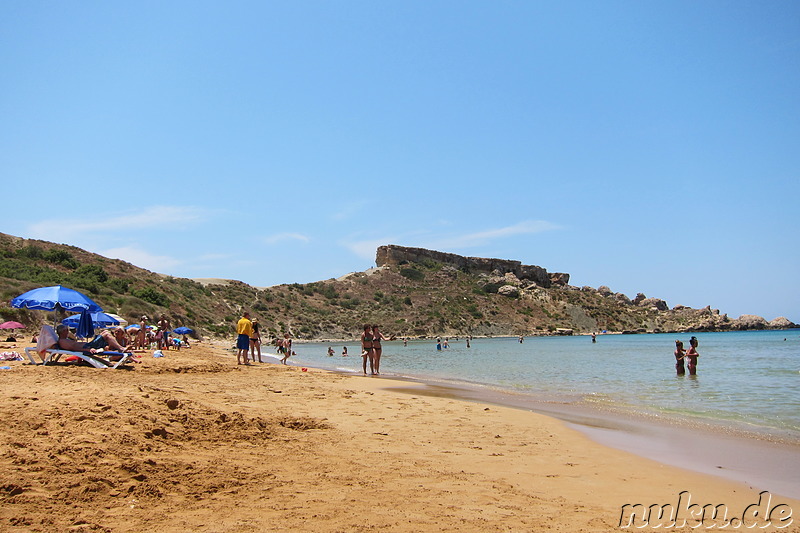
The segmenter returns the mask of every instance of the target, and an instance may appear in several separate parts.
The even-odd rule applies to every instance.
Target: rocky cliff
[[[386,245],[378,247],[376,255],[376,266],[397,266],[409,263],[424,263],[428,261],[449,265],[468,273],[492,273],[502,275],[509,273],[514,274],[518,279],[533,282],[539,287],[548,288],[552,286],[566,286],[569,281],[569,273],[549,273],[542,267],[531,265],[523,265],[520,261],[491,258],[466,257],[455,254],[419,248],[407,247],[395,245]]]

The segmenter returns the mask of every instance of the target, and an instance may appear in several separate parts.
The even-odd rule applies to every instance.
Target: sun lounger
[[[133,355],[132,353],[111,352],[102,352],[93,354],[84,352],[79,352],[52,348],[45,350],[44,356],[37,352],[35,347],[25,348],[26,354],[32,363],[45,365],[56,362],[63,356],[73,356],[78,358],[97,368],[104,368],[116,369],[129,361]],[[35,360],[34,353],[38,353],[42,358],[41,364]]]
[[[127,362],[133,357],[132,353],[109,352],[107,351],[94,353],[65,350],[58,348],[56,344],[58,337],[54,329],[48,325],[43,325],[39,336],[37,346],[25,348],[25,353],[32,364],[37,364],[45,365],[56,362],[64,355],[76,357],[88,363],[96,368],[108,368],[115,369],[121,366]],[[35,358],[33,354],[37,354],[41,360],[39,363]]]

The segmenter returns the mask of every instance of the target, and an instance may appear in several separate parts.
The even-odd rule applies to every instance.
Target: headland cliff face
[[[427,260],[452,266],[467,273],[493,273],[501,275],[509,273],[513,274],[520,280],[534,282],[538,287],[549,288],[553,286],[567,286],[570,275],[566,273],[548,273],[546,269],[539,266],[529,265],[523,265],[520,261],[490,258],[466,257],[455,254],[419,248],[390,245],[379,246],[376,255],[376,266],[398,266],[410,263],[423,263]]]

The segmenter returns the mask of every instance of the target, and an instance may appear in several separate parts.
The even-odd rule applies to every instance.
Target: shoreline
[[[800,499],[800,437],[777,429],[763,426],[748,429],[741,423],[703,418],[682,418],[652,411],[647,412],[627,407],[542,399],[530,394],[503,389],[486,384],[388,373],[366,377],[399,383],[382,387],[388,391],[456,399],[529,411],[556,419],[569,425],[599,444],[682,469],[757,486],[774,494]],[[365,377],[360,373],[334,369],[314,367],[321,371]]]
[[[380,376],[384,379],[399,382],[401,386],[389,385],[383,388],[388,391],[456,399],[529,411],[556,419],[587,436],[594,442],[668,465],[698,473],[719,477],[792,498],[800,499],[800,443],[785,439],[771,439],[772,435],[759,432],[746,433],[739,429],[711,423],[682,423],[673,418],[648,416],[641,412],[631,410],[601,408],[587,404],[545,402],[528,396],[486,387],[427,381],[423,379]]]

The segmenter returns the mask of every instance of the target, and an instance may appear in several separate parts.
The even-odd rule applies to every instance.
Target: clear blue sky
[[[361,1],[234,1],[54,2],[0,1],[0,165],[4,233],[70,244],[173,276],[233,278],[258,286],[322,280],[373,266],[377,245],[393,243],[473,256],[512,259],[571,274],[572,285],[608,286],[632,297],[638,292],[692,307],[712,306],[733,317],[748,313],[800,321],[800,258],[798,252],[800,180],[800,3],[793,1]]]

